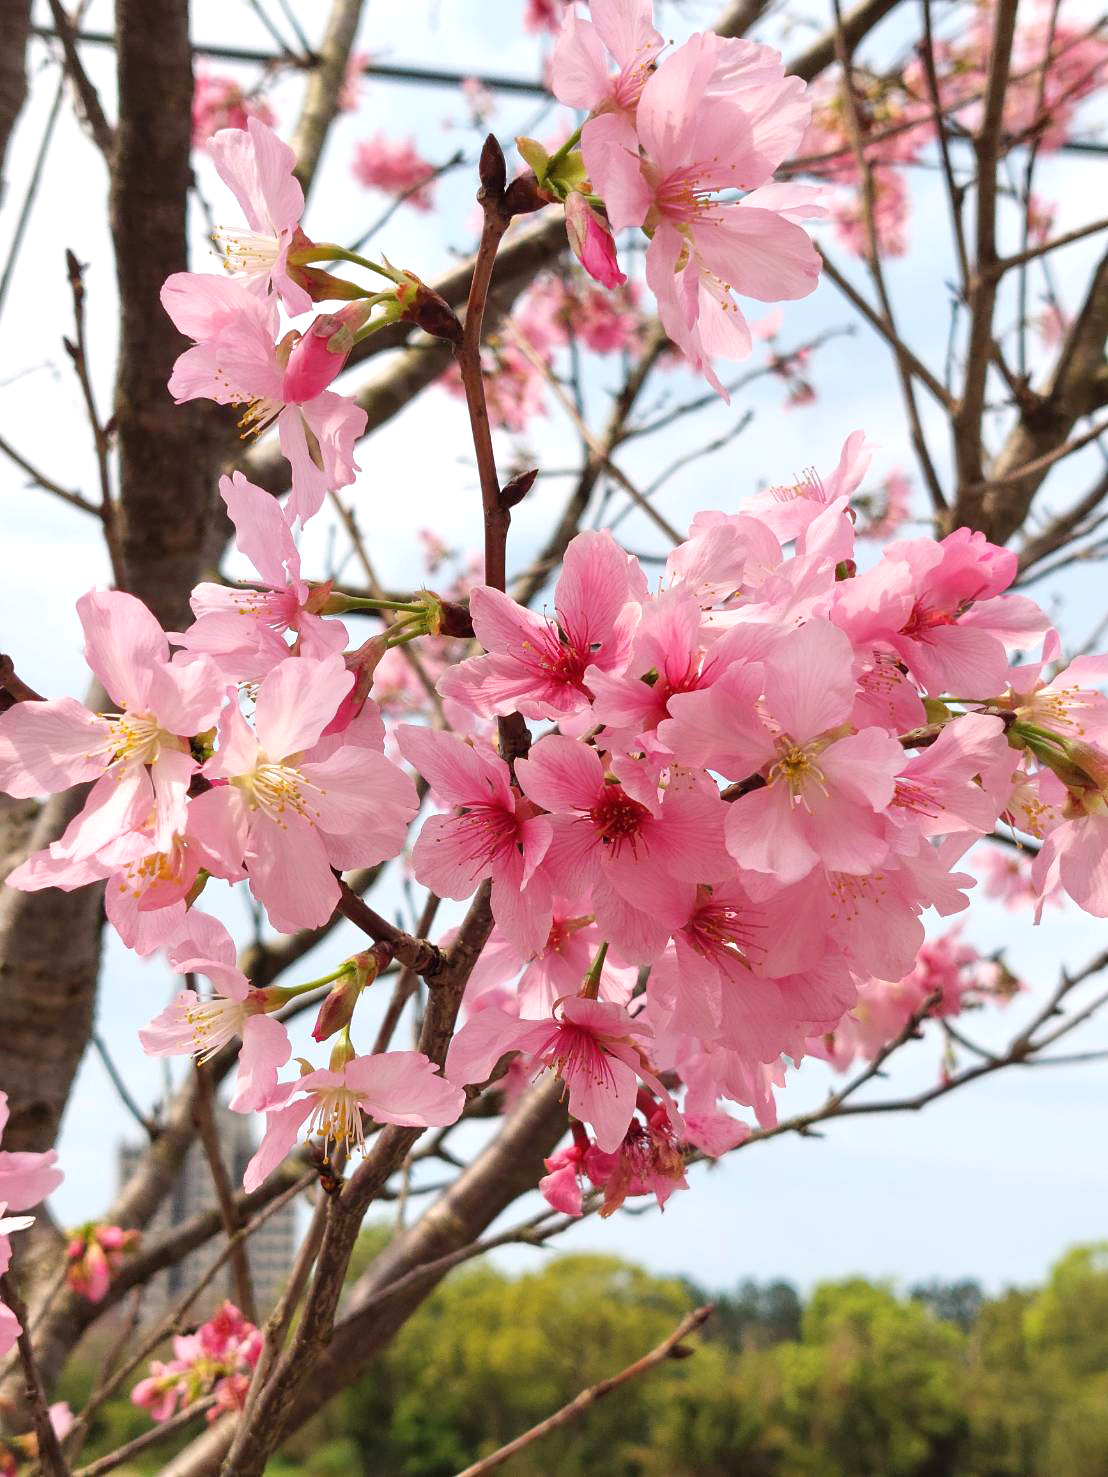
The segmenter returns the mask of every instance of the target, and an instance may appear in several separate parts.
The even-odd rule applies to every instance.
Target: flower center
[[[231,1000],[219,996],[206,1000],[199,999],[185,1011],[185,1018],[193,1033],[193,1049],[202,1063],[209,1060],[230,1040],[241,1033],[248,1011],[246,1002]]]
[[[312,804],[312,796],[326,793],[305,778],[302,772],[293,766],[267,760],[262,758],[251,773],[233,778],[231,782],[246,793],[252,809],[261,811],[278,825],[287,828],[286,812],[291,811],[312,823],[317,820],[322,812]]]
[[[222,249],[225,269],[229,272],[253,276],[267,274],[276,263],[280,250],[280,244],[274,236],[252,231],[243,228],[230,230],[219,226],[213,233],[213,238]]]
[[[808,787],[814,784],[826,794],[827,790],[824,773],[814,761],[823,746],[819,741],[806,745],[799,745],[785,738],[779,741],[780,758],[769,770],[767,779],[770,786],[782,780],[788,787],[794,802],[802,803]]]
[[[362,1108],[357,1095],[347,1087],[335,1087],[322,1090],[317,1095],[317,1102],[308,1121],[308,1135],[318,1134],[323,1137],[326,1147],[338,1143],[351,1144],[360,1152],[364,1153],[365,1145]]]
[[[629,844],[634,854],[642,824],[652,816],[646,806],[628,796],[620,785],[605,786],[605,791],[589,812],[589,818],[605,845],[610,846],[613,854],[618,854],[625,844]]]
[[[502,806],[480,803],[461,808],[451,829],[455,843],[466,861],[474,864],[474,875],[518,842],[517,817]]]
[[[126,713],[119,715],[108,715],[109,734],[103,747],[108,756],[107,769],[123,769],[135,764],[151,764],[157,759],[162,743],[172,739],[152,716]]]

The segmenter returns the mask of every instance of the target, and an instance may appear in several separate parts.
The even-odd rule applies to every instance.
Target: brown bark
[[[116,0],[119,115],[113,161],[110,212],[120,298],[121,326],[115,405],[120,497],[123,513],[122,550],[128,588],[151,608],[164,626],[179,627],[187,618],[187,596],[199,573],[205,532],[216,502],[215,471],[227,421],[206,402],[175,407],[165,387],[173,364],[186,344],[160,306],[159,293],[167,274],[187,268],[186,215],[190,178],[192,72],[187,0]]]
[[[0,49],[0,202],[6,193],[6,178],[4,167],[9,139],[26,97],[26,49],[30,30],[31,0],[0,0],[0,36],[4,37]]]
[[[965,525],[982,530],[993,542],[1004,543],[1020,529],[1026,519],[1035,495],[1051,469],[1046,466],[1021,477],[1018,470],[1063,446],[1078,420],[1108,402],[1108,366],[1105,361],[1105,343],[1108,336],[1108,253],[1098,265],[1081,310],[1070,327],[1050,379],[1041,394],[1031,396],[991,467],[986,480],[963,487],[952,514],[952,526]]]

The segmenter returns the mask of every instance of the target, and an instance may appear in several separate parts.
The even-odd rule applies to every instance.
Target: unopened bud
[[[538,469],[534,468],[523,472],[512,478],[500,491],[500,501],[501,507],[509,509],[519,504],[531,489],[538,475]]]
[[[486,197],[498,200],[503,196],[506,182],[506,166],[503,152],[495,136],[490,133],[486,138],[482,147],[479,162],[479,172],[482,194]]]
[[[587,273],[609,289],[622,285],[627,279],[619,268],[613,236],[606,222],[601,219],[580,193],[575,192],[568,195],[565,202],[566,229],[570,247]]]
[[[335,313],[318,315],[304,335],[291,347],[282,381],[282,397],[287,404],[301,404],[318,396],[340,373],[354,344],[356,331],[367,322],[372,310],[365,302],[352,303]]]
[[[526,173],[516,177],[506,189],[503,199],[503,211],[510,217],[534,212],[552,203],[556,197],[542,188],[532,174]]]
[[[447,340],[453,343],[460,343],[462,339],[462,328],[457,316],[450,304],[438,293],[410,272],[404,272],[405,281],[397,287],[397,298],[402,308],[400,320],[414,323],[429,335]]]
[[[321,1005],[312,1034],[316,1042],[322,1042],[349,1025],[361,993],[378,975],[391,959],[390,951],[383,944],[375,944],[371,948],[356,955],[347,961],[344,972],[334,984]]]

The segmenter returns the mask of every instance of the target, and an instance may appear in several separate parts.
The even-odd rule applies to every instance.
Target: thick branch
[[[318,51],[316,64],[310,73],[301,115],[292,144],[297,159],[296,174],[307,194],[316,175],[326,138],[336,115],[349,59],[363,8],[363,0],[333,0],[326,29]]]

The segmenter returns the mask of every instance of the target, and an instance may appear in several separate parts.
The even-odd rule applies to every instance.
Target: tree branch
[[[648,1372],[667,1359],[688,1357],[694,1350],[682,1347],[681,1341],[705,1323],[714,1310],[714,1304],[707,1304],[687,1315],[668,1337],[648,1353],[618,1373],[584,1390],[566,1405],[549,1417],[487,1457],[464,1469],[457,1477],[482,1477],[549,1433],[575,1420],[599,1400],[628,1382]]]

